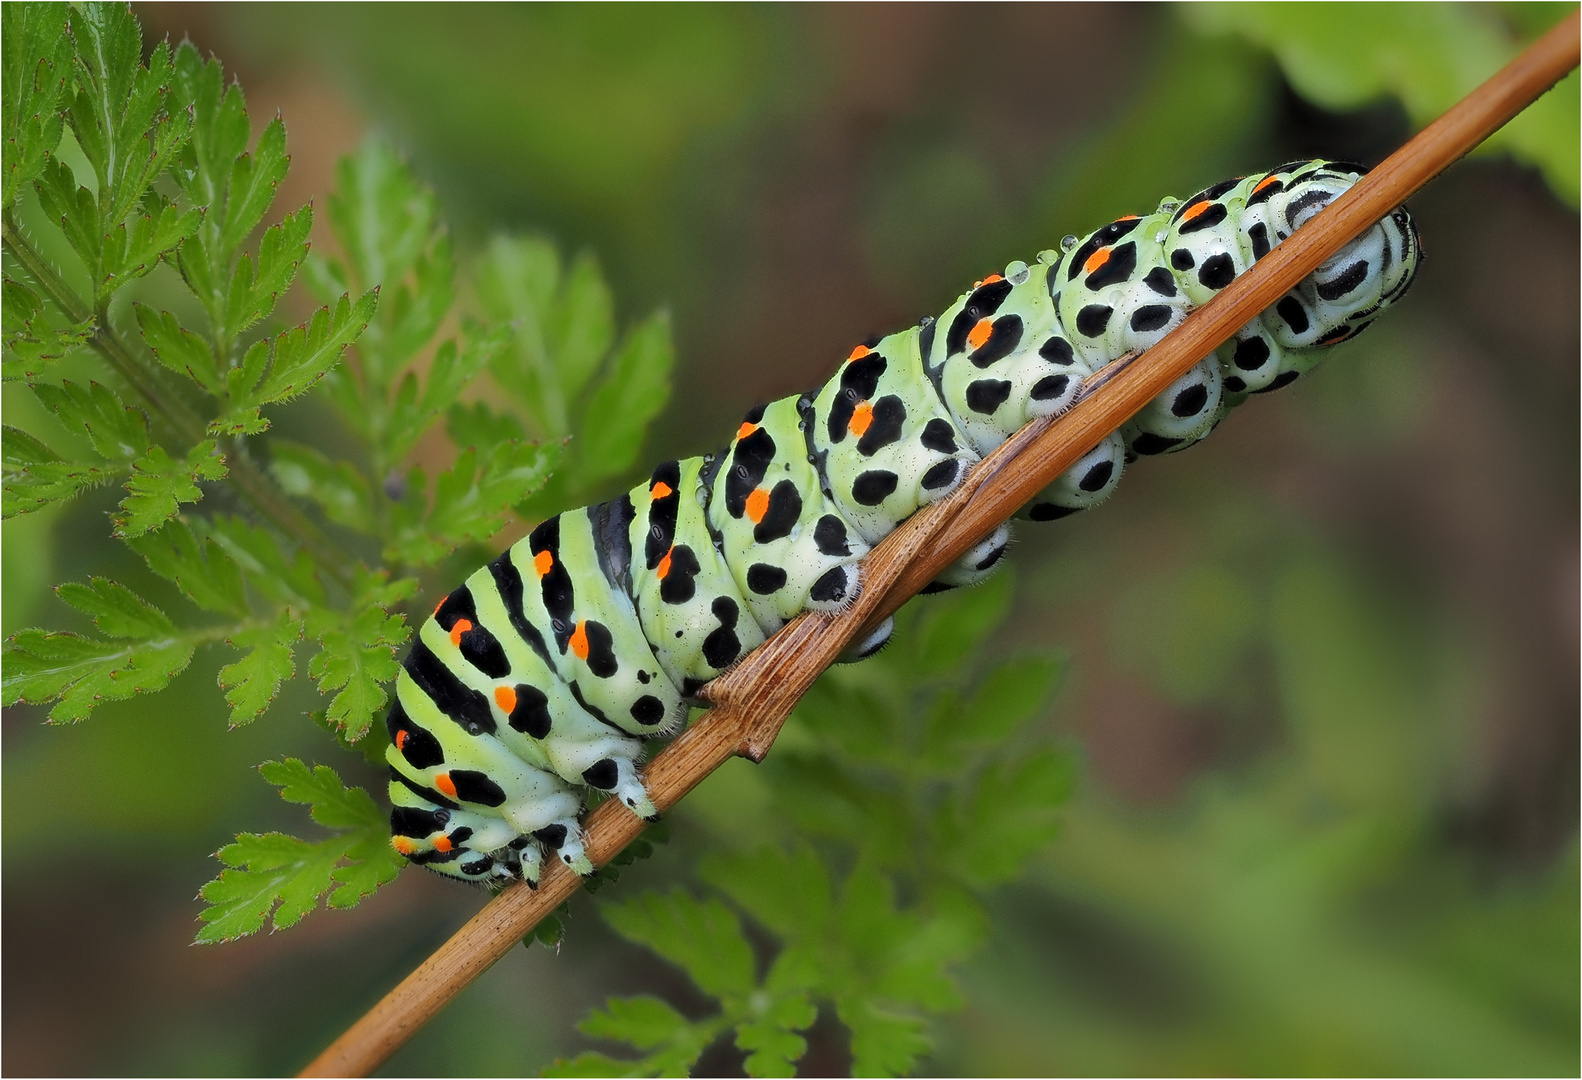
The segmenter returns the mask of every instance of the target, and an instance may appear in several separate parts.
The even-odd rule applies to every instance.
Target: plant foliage
[[[339,253],[309,255],[314,206],[279,211],[275,195],[291,164],[281,119],[253,128],[242,89],[191,44],[156,44],[145,63],[141,29],[125,4],[7,4],[4,8],[4,379],[24,385],[55,425],[4,428],[4,516],[34,513],[107,485],[124,490],[109,526],[183,608],[168,610],[108,576],[59,585],[55,594],[80,615],[81,629],[22,629],[5,643],[4,702],[49,705],[52,723],[83,721],[101,703],[160,691],[188,667],[200,648],[222,652],[218,680],[231,726],[255,722],[302,670],[328,700],[317,717],[346,748],[362,740],[385,703],[419,593],[443,585],[441,562],[461,547],[476,556],[563,464],[556,492],[579,493],[628,469],[667,392],[673,351],[662,312],[617,335],[613,301],[593,260],[579,257],[565,273],[551,244],[517,237],[497,240],[477,272],[482,319],[455,314],[458,266],[433,194],[386,144],[371,140],[341,165],[325,216]],[[297,922],[328,891],[331,907],[353,906],[400,868],[375,800],[327,766],[266,762],[263,775],[336,835],[314,842],[278,833],[244,834],[218,854],[228,868],[204,889],[202,943],[232,938]],[[304,396],[356,437],[348,454],[274,435],[279,411]],[[491,377],[507,385],[533,372],[508,412],[478,401]],[[440,426],[456,452],[415,463],[414,447]],[[572,430],[593,432],[609,452],[564,450]],[[300,276],[317,302],[309,307],[292,290]]]
[[[902,614],[893,645],[863,665],[826,672],[799,706],[791,722],[798,726],[767,761],[772,818],[788,822],[795,834],[782,844],[711,855],[697,869],[710,891],[704,900],[681,888],[647,892],[601,906],[603,917],[618,933],[681,968],[720,1007],[714,1015],[691,1021],[661,999],[646,995],[612,999],[581,1022],[584,1035],[629,1044],[643,1055],[628,1061],[592,1050],[553,1068],[551,1075],[683,1076],[715,1040],[732,1037],[751,1076],[793,1076],[820,1003],[828,1003],[850,1034],[854,1075],[904,1075],[932,1050],[931,1018],[963,1004],[948,968],[977,954],[989,936],[984,893],[1021,876],[1030,858],[1052,840],[1076,774],[1071,754],[1033,730],[1059,680],[1062,664],[1053,654],[1032,652],[985,665],[972,659],[1008,609],[1013,583],[1006,574],[989,584]],[[762,971],[743,917],[774,940],[777,952]]]

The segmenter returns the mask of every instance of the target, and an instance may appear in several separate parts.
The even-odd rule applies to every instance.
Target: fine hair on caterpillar
[[[646,739],[674,731],[701,688],[803,610],[839,611],[859,593],[863,557],[904,518],[955,490],[973,464],[1029,421],[1070,407],[1084,378],[1118,357],[1148,348],[1356,181],[1358,167],[1313,160],[1217,184],[1186,200],[1166,200],[1150,215],[1124,217],[982,279],[937,318],[855,348],[823,387],[750,410],[723,451],[658,465],[647,481],[615,500],[551,517],[439,602],[403,665],[389,719],[393,845],[414,862],[471,882],[535,881],[546,856],[591,873],[580,837],[584,787],[606,792],[641,817],[655,814],[637,769]],[[1289,384],[1316,364],[1324,348],[1354,336],[1406,291],[1421,256],[1415,230],[1405,210],[1397,210],[1365,232],[1084,456],[1021,509],[1019,517],[1043,522],[1094,506],[1113,492],[1128,461],[1192,446],[1247,397]],[[1010,538],[1004,524],[939,576],[935,589],[971,584],[993,571]],[[884,644],[888,624],[851,648],[854,660]]]

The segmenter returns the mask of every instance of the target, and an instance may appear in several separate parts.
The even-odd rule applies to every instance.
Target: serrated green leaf
[[[577,1025],[579,1030],[592,1037],[626,1042],[642,1050],[650,1050],[674,1038],[689,1026],[689,1021],[666,1002],[649,994],[630,997],[607,999],[604,1009],[596,1009]]]
[[[353,285],[348,269],[336,259],[318,255],[310,255],[299,268],[303,282],[320,303],[333,303],[339,296],[350,293]]]
[[[159,213],[143,213],[134,217],[129,228],[125,222],[116,223],[104,237],[101,254],[99,297],[103,299],[129,282],[143,276],[197,230],[202,214],[195,209],[182,212],[153,194],[143,205],[157,204]]]
[[[433,337],[453,301],[454,259],[448,234],[439,230],[413,267],[410,281],[392,280],[384,294],[390,297],[380,320],[381,326],[369,350],[375,381],[382,386],[407,361]]]
[[[89,2],[72,15],[70,22],[75,49],[74,69],[77,92],[68,109],[73,131],[98,180],[99,222],[105,232],[123,222],[143,197],[153,179],[169,165],[186,142],[193,116],[189,110],[166,111],[165,105],[173,70],[170,46],[163,41],[152,50],[147,65],[141,63],[141,33],[135,18],[123,4]]]
[[[971,746],[1000,742],[1039,713],[1048,701],[1060,679],[1062,664],[1056,656],[1033,654],[992,667],[965,701],[953,692],[943,693],[930,711],[926,731],[925,751],[932,765],[947,769],[965,764],[964,750]]]
[[[364,294],[354,304],[346,295],[333,307],[318,310],[309,321],[278,336],[273,342],[268,373],[256,387],[247,391],[245,405],[249,407],[285,400],[305,392],[338,362],[343,351],[363,332],[374,312],[377,300],[377,289]]]
[[[174,315],[134,303],[133,307],[145,342],[158,360],[169,369],[187,375],[210,393],[219,395],[223,390],[223,382],[208,344],[199,336],[183,328]]]
[[[416,595],[420,587],[420,581],[414,577],[393,577],[388,569],[359,567],[354,571],[352,589],[354,606],[376,605],[383,608],[390,608]]]
[[[54,588],[58,597],[72,607],[92,617],[96,628],[108,637],[147,639],[169,634],[175,630],[174,624],[162,611],[117,582],[101,577],[91,577],[87,583],[67,582]]]
[[[744,1071],[751,1077],[791,1077],[796,1075],[796,1063],[806,1051],[807,1043],[803,1036],[773,1023],[742,1023],[737,1030],[736,1043],[739,1048],[750,1052],[744,1063]]]
[[[929,602],[918,610],[913,636],[917,670],[924,671],[954,670],[1007,614],[1013,594],[1014,580],[1010,574],[998,574],[975,588],[958,590],[946,596],[928,598]]]
[[[386,615],[381,605],[371,604],[362,609],[348,622],[321,628],[309,624],[310,633],[316,630],[321,649],[310,662],[309,674],[318,684],[321,693],[338,690],[327,712],[327,718],[345,731],[348,739],[355,742],[366,732],[375,713],[385,705],[387,696],[381,685],[395,678],[398,668],[395,651],[410,634],[401,615]]]
[[[795,1063],[806,1053],[807,1042],[798,1032],[812,1026],[817,1016],[817,1010],[805,994],[798,992],[775,997],[763,992],[753,994],[748,1005],[754,1016],[737,1024],[736,1046],[750,1052],[743,1066],[750,1077],[787,1077],[796,1075]]]
[[[26,629],[8,639],[4,667],[4,704],[13,704],[20,700],[38,705],[58,697],[60,701],[49,713],[50,722],[64,723],[84,720],[98,703],[161,689],[191,661],[194,644],[184,637],[134,643],[106,642],[70,633]]]
[[[116,534],[123,537],[135,537],[159,526],[177,513],[180,503],[196,502],[203,496],[196,483],[200,480],[219,480],[227,474],[223,459],[216,455],[216,443],[211,440],[196,445],[182,461],[175,460],[160,447],[151,447],[146,455],[133,463],[132,475],[127,485],[129,495],[120,503],[121,514],[115,518]]]
[[[3,516],[7,518],[41,509],[55,502],[71,498],[84,489],[106,483],[118,478],[122,471],[67,461],[61,458],[40,441],[19,429],[5,425],[3,431]]]
[[[631,330],[611,358],[609,370],[593,388],[582,417],[578,453],[579,481],[586,485],[619,474],[633,465],[652,421],[668,402],[674,355],[668,314],[658,313]]]
[[[255,591],[273,602],[312,613],[324,603],[324,591],[311,557],[297,545],[284,546],[274,534],[236,517],[216,516],[208,522],[208,536],[235,564]],[[317,636],[311,628],[308,634]]]
[[[243,93],[238,84],[225,85],[222,65],[216,57],[205,61],[196,46],[184,40],[174,53],[171,97],[172,107],[193,109],[192,135],[182,153],[179,166],[171,171],[193,204],[219,211],[226,183],[236,159],[245,152],[249,131]]]
[[[735,915],[716,900],[698,901],[677,888],[669,894],[647,893],[623,902],[601,905],[600,912],[609,924],[626,939],[643,944],[684,969],[701,989],[716,997],[745,994],[754,986],[752,953]]]
[[[387,143],[371,136],[352,154],[341,159],[337,169],[336,184],[327,204],[333,230],[348,255],[352,269],[365,287],[398,281],[412,269],[427,248],[435,228],[437,205],[433,193],[417,181],[405,164]]]
[[[91,273],[98,267],[104,234],[100,227],[98,205],[92,193],[87,188],[80,186],[72,170],[55,158],[51,158],[40,169],[35,182],[42,209],[54,221],[59,224],[69,243]]]
[[[290,286],[308,250],[308,238],[312,224],[312,208],[308,204],[266,230],[260,242],[256,263],[252,255],[244,254],[234,269],[227,295],[224,319],[225,332],[230,338],[248,329],[273,310],[278,299]],[[366,296],[367,310],[357,316],[360,321],[356,331],[338,345],[332,345],[336,334],[344,332],[343,324],[331,318],[320,331],[336,350],[330,364],[360,331],[373,311],[373,300]],[[288,336],[284,335],[275,344],[275,365],[279,367]],[[307,388],[289,389],[293,382],[279,384],[287,389],[280,391],[289,397]],[[304,365],[312,363],[305,358],[293,358],[287,353],[287,364]],[[313,348],[311,338],[315,328],[309,324],[307,348]],[[336,319],[342,315],[340,307],[348,301],[343,297],[336,309]],[[301,375],[292,373],[288,378],[299,379]],[[308,385],[321,374],[313,374]]]
[[[8,328],[24,325],[42,310],[44,305],[43,299],[32,288],[20,281],[7,277],[0,284],[0,316]],[[0,9],[0,17],[3,17],[3,12],[9,9]]]
[[[296,674],[292,646],[301,638],[302,622],[288,609],[282,610],[273,622],[236,633],[226,639],[226,643],[236,648],[250,650],[243,658],[220,669],[218,681],[232,710],[229,722],[233,727],[256,719],[274,701],[281,683]]]
[[[408,372],[397,388],[386,424],[385,454],[392,460],[398,460],[406,454],[435,419],[451,410],[459,394],[482,370],[504,344],[504,333],[473,335],[459,352],[454,341],[444,341],[436,351],[419,395],[415,373]],[[450,423],[451,438],[460,445],[491,447],[508,438],[525,441],[520,425],[507,415],[498,419],[482,402],[466,413],[487,418],[478,429],[470,430],[465,423],[460,428]]]
[[[198,895],[209,904],[198,916],[205,923],[194,939],[199,944],[226,942],[257,932],[273,910],[273,928],[286,930],[314,909],[320,896],[331,889],[334,871],[351,840],[345,836],[314,843],[280,833],[243,834],[217,854],[230,868],[203,886]]]
[[[3,52],[3,89],[0,113],[3,117],[4,161],[3,197],[0,204],[8,211],[27,184],[38,175],[60,142],[62,127],[61,102],[70,68],[71,42],[65,31],[69,8],[66,3],[25,3],[0,6],[0,48]]]
[[[829,874],[815,852],[805,844],[788,853],[774,847],[765,847],[751,853],[709,856],[698,867],[699,878],[722,891],[760,923],[784,939],[817,939],[823,936],[833,903]]]
[[[413,566],[431,565],[467,541],[485,539],[504,526],[511,506],[543,485],[559,457],[561,447],[510,442],[498,444],[482,462],[476,448],[469,446],[456,458],[451,467],[437,479],[431,507],[423,498],[424,477],[419,469],[409,473],[407,495],[393,509],[394,528],[385,548],[386,561]]]
[[[387,823],[385,817],[364,789],[346,786],[331,767],[323,765],[310,766],[298,759],[288,758],[282,761],[267,761],[259,767],[261,775],[270,783],[279,788],[281,797],[288,802],[310,806],[313,819],[319,824],[336,829],[361,828],[384,828]]]
[[[347,863],[337,868],[331,875],[336,886],[326,902],[332,909],[345,909],[355,906],[382,886],[394,880],[407,861],[390,846],[388,817],[381,813],[376,824],[360,831],[355,840],[347,849]]]
[[[850,1031],[853,1075],[881,1077],[903,1076],[912,1071],[918,1061],[932,1049],[924,1020],[912,1014],[889,1009],[877,1003],[854,1000],[840,1002],[836,1012]]]
[[[375,533],[378,528],[374,507],[374,494],[362,473],[347,461],[333,461],[312,447],[277,438],[271,442],[271,473],[286,493],[311,500],[320,506],[330,520],[365,533]]]
[[[956,814],[956,821],[941,828],[941,843],[960,853],[958,871],[964,879],[978,885],[991,885],[1016,879],[1027,859],[1048,845],[1061,829],[1061,810],[1074,789],[1076,773],[1072,755],[1048,746],[994,765],[979,778],[957,808],[948,803],[940,812]],[[973,845],[968,856],[970,838],[991,835],[994,843]]]
[[[47,372],[52,364],[86,343],[95,331],[95,321],[90,317],[61,328],[52,326],[45,314],[41,313],[25,321],[7,321],[3,346],[4,358],[0,368],[0,375],[7,380],[33,379]],[[5,285],[14,284],[8,280]]]
[[[837,673],[819,679],[796,707],[796,717],[813,731],[834,743],[846,754],[863,761],[887,761],[916,754],[900,733],[903,720],[909,714],[905,704],[880,688],[844,679]]]
[[[570,405],[563,391],[550,348],[547,315],[555,299],[561,275],[560,256],[552,243],[538,237],[495,237],[476,270],[476,292],[484,311],[494,322],[511,327],[510,347],[495,357],[494,369],[499,380],[522,400],[537,431],[548,437],[563,437],[571,433]]]
[[[226,406],[224,411],[207,426],[210,435],[231,434],[256,434],[268,429],[269,421],[261,415],[259,406],[253,403],[252,391],[261,381],[267,369],[271,355],[271,340],[266,338],[256,342],[246,350],[241,363],[226,373]]]
[[[459,455],[454,465],[437,479],[430,519],[440,527],[433,532],[455,547],[464,541],[487,538],[504,525],[509,507],[539,489],[560,457],[560,447],[518,443],[504,443],[496,446],[485,461],[477,463],[477,450],[470,446]]]
[[[236,615],[246,615],[247,602],[241,573],[235,562],[211,538],[200,541],[185,522],[178,520],[166,523],[162,528],[126,541],[131,548],[139,553],[153,572],[174,583],[188,599],[205,610]]]
[[[315,822],[344,831],[324,841],[310,842],[279,833],[240,835],[217,855],[229,868],[199,892],[211,906],[199,914],[205,924],[195,939],[201,943],[227,941],[256,932],[278,902],[273,921],[275,929],[288,928],[313,909],[327,891],[330,907],[349,908],[393,878],[403,861],[388,844],[388,822],[366,790],[345,786],[329,766],[308,766],[295,758],[259,766],[266,780],[280,787],[284,800],[309,805]]]
[[[583,253],[573,260],[560,287],[556,303],[546,313],[546,343],[555,360],[555,371],[562,394],[567,402],[576,402],[608,353],[615,339],[614,303],[597,262],[590,253]]]
[[[239,246],[259,223],[273,202],[275,189],[287,173],[289,162],[286,152],[286,135],[283,123],[278,116],[265,127],[252,154],[236,155],[230,173],[225,214],[220,239],[223,251],[229,252]],[[261,268],[260,279],[267,277]]]
[[[519,420],[509,413],[493,411],[486,402],[478,402],[452,404],[446,416],[446,431],[457,445],[494,446],[508,441],[527,442],[524,430]]]
[[[67,427],[80,427],[88,433],[95,451],[107,460],[128,463],[148,453],[151,448],[146,416],[141,411],[124,406],[114,392],[99,383],[91,382],[86,385],[65,381],[61,385],[35,384],[31,388],[41,402],[58,416]]]

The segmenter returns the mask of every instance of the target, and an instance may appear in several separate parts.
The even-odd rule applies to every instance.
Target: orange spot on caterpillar
[[[991,274],[980,282],[978,286],[990,284],[1003,280],[1002,276],[998,274]]]
[[[656,569],[656,575],[658,579],[663,580],[668,574],[670,570],[672,560],[671,555],[674,549],[672,547],[661,559]]]
[[[673,489],[665,481],[658,481],[651,489],[651,498],[655,501],[669,497],[673,493]]]
[[[1189,207],[1182,215],[1182,219],[1188,221],[1192,220],[1199,216],[1207,210],[1210,204],[1209,200],[1202,200]]]
[[[862,358],[868,355],[871,350],[865,345],[857,345],[851,352],[847,361],[854,361]]]
[[[967,334],[967,342],[974,349],[981,348],[990,338],[992,331],[992,320],[985,318],[978,321]]]
[[[462,636],[473,628],[473,624],[468,620],[463,618],[456,621],[450,632],[450,639],[453,645],[459,648],[460,643]]]
[[[736,437],[739,440],[744,439],[753,433],[757,429],[757,425],[749,422],[743,422],[739,428]]]
[[[458,798],[457,791],[454,783],[451,779],[448,773],[437,775],[434,779],[434,786],[440,791],[452,799]]]
[[[580,621],[569,640],[570,647],[578,659],[586,661],[589,653],[589,643],[586,631],[586,621]]]
[[[1138,220],[1138,215],[1126,215],[1115,220],[1119,221],[1127,221]]]
[[[514,688],[507,686],[499,686],[494,689],[494,697],[501,710],[508,714],[514,711],[517,696]]]
[[[546,550],[538,553],[534,558],[534,567],[540,579],[547,574],[554,566],[554,558],[551,552]]]
[[[406,729],[401,729],[397,731],[395,738],[395,745],[398,750],[402,750],[410,737],[410,732]]]
[[[445,853],[451,851],[454,845],[448,836],[442,835],[433,841],[433,847],[438,851]]]
[[[768,491],[762,488],[758,488],[749,494],[746,500],[746,514],[755,525],[761,521],[767,512],[770,499]]]
[[[1278,176],[1271,174],[1259,182],[1253,190],[1253,193],[1260,191],[1279,180]]]
[[[397,852],[403,856],[410,856],[414,850],[414,845],[411,839],[403,836],[393,836],[391,839],[391,845]]]
[[[1090,274],[1096,271],[1108,262],[1111,257],[1112,249],[1107,246],[1094,252],[1084,263],[1084,272]]]
[[[860,438],[867,430],[873,419],[873,408],[866,400],[857,405],[848,424],[848,430]]]

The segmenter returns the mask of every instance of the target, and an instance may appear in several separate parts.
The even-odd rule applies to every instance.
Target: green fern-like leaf
[[[287,801],[310,806],[314,821],[338,832],[334,837],[314,842],[279,833],[241,835],[217,854],[228,868],[199,892],[209,905],[199,916],[204,923],[195,940],[205,944],[232,940],[257,932],[268,919],[276,930],[288,928],[313,910],[327,892],[330,907],[351,907],[395,875],[403,861],[389,846],[387,821],[366,790],[345,786],[331,768],[321,765],[310,767],[297,759],[262,764],[260,771]]]

